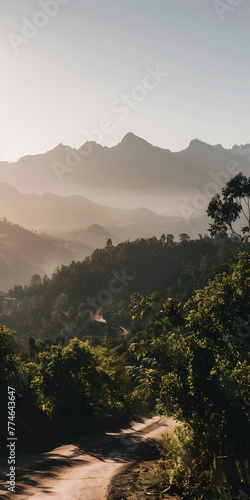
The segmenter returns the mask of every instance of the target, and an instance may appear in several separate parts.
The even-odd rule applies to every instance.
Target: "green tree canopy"
[[[234,178],[230,179],[222,190],[221,195],[216,194],[210,202],[207,211],[208,215],[213,219],[213,223],[210,226],[209,230],[212,236],[219,234],[225,235],[229,230],[235,239],[240,247],[249,239],[250,233],[250,177],[248,178],[241,173],[239,173]],[[236,228],[235,222],[236,223],[240,217],[245,221],[245,225],[242,228],[240,234]]]

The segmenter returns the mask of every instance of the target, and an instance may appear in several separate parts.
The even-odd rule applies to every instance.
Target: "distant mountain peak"
[[[89,146],[90,146],[96,150],[98,149],[101,150],[105,149],[106,147],[93,140],[91,141],[87,141],[80,146],[77,150],[84,149],[85,147],[85,149]]]
[[[136,136],[133,132],[127,132],[129,133],[125,134],[124,139],[123,137],[122,142],[124,141],[135,140],[136,140],[140,137]]]
[[[149,145],[149,143],[145,140],[144,139],[137,136],[133,133],[132,132],[128,132],[124,137],[121,142],[120,144],[124,145],[133,146],[137,146],[140,144]]]
[[[61,150],[65,148],[65,145],[62,143],[60,143],[56,146],[51,151],[57,152],[55,151]]]
[[[84,233],[87,234],[94,234],[96,233],[104,235],[103,234],[110,236],[111,236],[108,230],[107,231],[104,227],[97,223],[93,223],[95,224],[90,225],[83,230]]]

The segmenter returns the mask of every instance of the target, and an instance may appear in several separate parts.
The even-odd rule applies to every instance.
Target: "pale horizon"
[[[68,144],[75,148],[87,141],[86,133],[99,128],[101,122],[106,120],[106,131],[98,142],[104,146],[113,147],[130,131],[154,145],[173,151],[179,151],[186,148],[192,139],[197,137],[209,144],[222,144],[226,149],[238,144],[250,142],[250,104],[249,91],[250,71],[247,62],[250,37],[248,22],[250,11],[250,4],[243,1],[235,7],[229,6],[223,14],[215,8],[215,3],[204,0],[194,0],[184,3],[179,0],[159,0],[153,3],[148,0],[129,0],[125,3],[109,0],[104,4],[99,0],[80,2],[76,0],[55,0],[56,10],[46,15],[47,0],[35,2],[24,0],[21,6],[10,0],[1,7],[1,50],[3,69],[0,87],[2,96],[1,109],[2,122],[0,148],[0,161],[15,161],[22,156],[37,154],[53,149],[59,143]],[[164,75],[154,80],[152,75],[158,68]]]

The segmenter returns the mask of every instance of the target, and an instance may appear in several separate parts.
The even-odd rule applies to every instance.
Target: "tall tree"
[[[241,173],[240,173],[228,181],[222,190],[221,195],[217,194],[213,197],[209,204],[207,211],[208,215],[213,219],[213,223],[210,226],[209,230],[212,236],[218,234],[225,235],[229,231],[241,249],[249,239],[250,233],[250,177],[248,178]],[[246,224],[241,228],[241,232],[234,226],[241,216]]]
[[[183,233],[179,234],[179,237],[181,242],[188,241],[190,240],[190,236],[186,233]]]
[[[171,246],[172,244],[173,246],[174,239],[174,235],[172,234],[167,234],[166,239],[167,237],[167,244]]]

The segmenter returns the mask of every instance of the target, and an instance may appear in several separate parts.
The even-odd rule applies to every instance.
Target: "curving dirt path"
[[[0,469],[1,475],[0,488],[2,492],[2,498],[8,499],[17,497],[21,500],[50,498],[55,500],[106,500],[108,491],[108,487],[113,476],[124,465],[132,462],[145,454],[145,447],[149,448],[150,440],[164,433],[171,432],[176,422],[171,419],[156,417],[132,423],[130,427],[112,432],[102,432],[81,438],[76,442],[67,444],[59,447],[50,452],[46,453],[27,455],[18,458],[17,465],[17,486],[15,495],[8,492],[3,480],[3,468]]]

